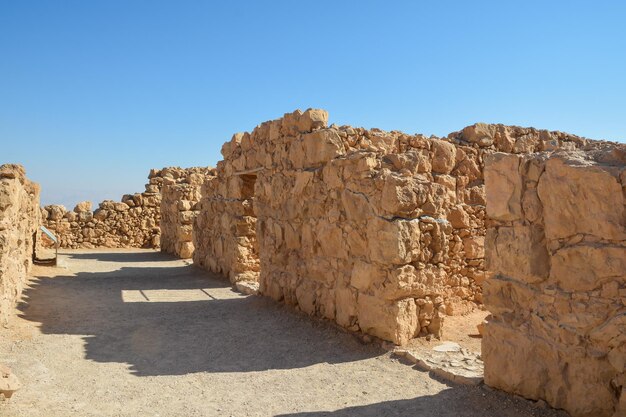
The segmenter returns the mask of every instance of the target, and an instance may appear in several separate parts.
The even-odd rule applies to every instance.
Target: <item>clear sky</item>
[[[479,121],[504,123],[566,131],[588,137],[624,141],[626,137],[626,1],[313,1],[84,1],[0,1],[0,162],[22,162],[30,178],[42,184],[42,204],[61,203],[70,207],[84,198],[96,203],[106,198],[118,200],[122,194],[142,191],[150,167],[213,165],[220,159],[220,145],[238,131],[251,130],[256,124],[299,108],[314,107],[328,109],[332,123],[442,135]]]

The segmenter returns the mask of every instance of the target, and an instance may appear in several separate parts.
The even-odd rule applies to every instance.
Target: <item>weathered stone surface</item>
[[[215,176],[215,169],[209,168],[194,168],[188,169],[174,180],[170,180],[164,183],[161,190],[160,216],[161,244],[161,251],[171,253],[183,259],[192,258],[194,250],[193,237],[193,223],[199,211],[199,203],[201,196],[201,187],[204,181]]]
[[[361,329],[365,332],[401,345],[406,343],[411,338],[417,335],[418,331],[417,308],[414,300],[409,298],[393,302],[388,302],[377,297],[365,294],[361,294],[358,299],[357,310]]]
[[[487,198],[492,200],[487,200],[487,215],[491,218],[497,220],[509,221],[519,219],[521,215],[522,178],[519,169],[520,159],[514,155],[510,155],[502,153],[496,153],[488,156],[486,162],[485,183],[486,187],[489,191]]]
[[[483,382],[483,362],[478,354],[470,351],[453,342],[446,342],[431,349],[427,348],[418,348],[409,350],[401,348],[396,348],[393,352],[397,355],[405,358],[422,370],[430,372],[437,377],[454,383],[477,386]]]
[[[539,197],[545,208],[546,235],[548,239],[568,238],[577,234],[586,234],[608,239],[626,240],[626,215],[624,203],[624,197],[617,170],[601,169],[585,160],[582,153],[565,153],[560,157],[550,158],[545,165],[545,171],[541,177],[537,188]]]
[[[492,215],[486,241],[487,266],[490,277],[484,283],[483,294],[485,306],[492,314],[484,326],[482,355],[485,365],[485,384],[532,399],[542,399],[552,406],[565,409],[574,417],[613,417],[623,415],[626,377],[626,240],[624,219],[626,156],[626,145],[589,142],[581,151],[563,151],[525,156],[495,156],[496,163],[487,163],[485,178],[507,178],[502,184],[515,184],[504,194],[502,185],[490,188],[487,180],[487,213]],[[511,210],[511,190],[521,186],[522,211]]]
[[[187,168],[170,167],[151,171],[145,193],[125,194],[119,202],[104,200],[92,214],[90,201],[78,203],[73,211],[68,212],[63,206],[51,205],[43,208],[43,224],[58,236],[61,248],[132,247],[159,248],[161,240],[160,236],[161,206],[162,199],[161,191],[165,184],[183,184],[189,187],[198,187],[208,168]],[[180,243],[176,253],[185,252],[186,256],[194,249]],[[189,213],[187,222],[191,225],[194,215]]]
[[[92,205],[90,201],[82,201],[84,202],[80,202],[75,206],[74,211],[75,213],[90,212],[92,211]]]
[[[527,283],[536,283],[546,280],[550,272],[550,261],[545,241],[543,230],[540,226],[525,226],[517,224],[509,227],[503,226],[487,230],[486,249],[487,254],[486,263],[488,269]]]
[[[39,205],[40,188],[38,184],[32,182],[26,178],[25,171],[21,165],[9,164],[0,165],[0,326],[5,326],[14,311],[14,306],[19,300],[32,263],[41,216]]]
[[[217,176],[203,185],[200,212],[194,222],[194,264],[227,276],[233,283],[258,280],[260,293],[296,306],[305,312],[333,319],[343,326],[401,343],[416,335],[441,334],[444,314],[463,314],[482,302],[481,282],[485,280],[485,194],[484,161],[495,152],[519,153],[539,151],[546,141],[553,141],[554,148],[576,144],[566,134],[498,125],[477,125],[441,138],[343,126],[327,126],[327,113],[317,110],[291,112],[280,119],[262,123],[251,132],[236,134],[222,149],[224,160],[217,163]],[[502,219],[517,219],[526,211],[542,209],[537,193],[527,193],[521,177],[527,168],[516,157],[498,154],[493,161],[507,168],[505,174],[487,179],[504,194],[497,211]],[[511,262],[510,269],[519,264],[536,280],[549,278],[544,264],[546,254],[531,248],[519,247],[519,259]],[[537,224],[535,237],[541,241],[544,233]],[[504,235],[496,243],[506,246],[519,243],[507,243]],[[527,265],[522,258],[533,258]]]

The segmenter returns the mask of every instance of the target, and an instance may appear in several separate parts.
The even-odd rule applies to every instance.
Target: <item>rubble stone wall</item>
[[[485,200],[483,170],[485,156],[496,151],[524,153],[560,148],[573,149],[586,143],[585,139],[563,133],[499,125],[476,124],[442,138],[344,126],[327,126],[327,112],[309,109],[305,112],[297,111],[277,120],[263,123],[251,133],[237,134],[221,148],[224,159],[217,164],[217,177],[204,185],[200,212],[196,222],[195,263],[208,269],[228,275],[232,281],[258,279],[261,293],[297,306],[308,313],[326,317],[352,330],[358,330],[401,344],[418,335],[432,334],[440,335],[445,314],[462,314],[482,302],[481,284],[484,279]]]
[[[149,181],[143,193],[139,193],[124,195],[120,202],[106,200],[100,203],[98,208],[92,212],[91,202],[84,202],[77,204],[73,211],[66,210],[64,206],[58,205],[45,206],[42,210],[42,217],[47,228],[53,231],[59,239],[61,248],[89,248],[102,247],[119,248],[130,247],[159,248],[161,235],[160,222],[161,190],[165,182],[186,181],[189,174],[202,169],[198,168],[183,169],[176,167],[168,167],[160,170],[152,169],[149,175]]]
[[[25,282],[32,263],[40,220],[39,202],[40,190],[39,185],[26,178],[24,169],[21,165],[5,164],[0,167],[0,325],[5,325],[13,313],[15,304],[19,299]]]
[[[256,217],[253,210],[255,174],[224,176],[224,163],[218,163],[217,170],[218,176],[207,180],[200,189],[202,197],[199,206],[199,212],[195,220],[193,228],[193,235],[195,251],[193,256],[194,264],[215,273],[221,274],[229,278],[233,284],[246,282],[255,285],[258,281],[260,265],[256,235]]]
[[[566,409],[572,416],[626,416],[626,145],[597,144],[582,151],[519,155],[493,154],[488,159],[485,173],[486,181],[488,226],[486,248],[489,276],[484,283],[484,302],[491,315],[484,329],[482,355],[485,366],[485,381],[488,385],[532,399],[543,399],[554,407]]]
[[[193,223],[199,211],[199,202],[201,195],[201,187],[205,180],[215,175],[215,169],[198,168],[196,172],[187,168],[184,178],[165,178],[163,183],[160,209],[161,213],[160,227],[161,231],[161,251],[171,253],[183,259],[192,257],[194,250],[192,235],[193,231]]]

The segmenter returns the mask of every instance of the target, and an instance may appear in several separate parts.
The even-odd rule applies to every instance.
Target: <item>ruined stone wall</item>
[[[14,305],[18,301],[31,266],[37,232],[40,224],[39,200],[40,190],[39,185],[30,181],[26,178],[24,169],[21,165],[5,164],[0,167],[0,326],[6,324],[14,309]]]
[[[207,180],[200,189],[202,197],[199,206],[199,212],[195,220],[193,228],[193,236],[195,251],[193,256],[194,264],[213,272],[225,275],[233,284],[246,282],[255,287],[258,280],[260,265],[256,235],[256,219],[253,208],[255,175],[251,174],[247,175],[225,175],[224,170],[225,166],[222,160],[217,166],[217,177]]]
[[[108,199],[100,203],[98,209],[92,212],[91,202],[83,202],[78,204],[73,211],[67,211],[62,205],[55,205],[45,206],[42,210],[42,216],[45,226],[54,232],[59,239],[61,248],[84,248],[107,247],[115,248],[132,247],[155,248],[160,247],[160,220],[161,190],[165,181],[174,181],[183,180],[187,177],[186,170],[178,167],[168,167],[160,170],[152,169],[149,175],[149,181],[143,193],[124,195],[119,203]]]
[[[218,177],[206,184],[197,223],[196,264],[230,275],[231,280],[259,278],[261,293],[297,306],[308,313],[326,317],[350,329],[359,330],[400,344],[417,335],[440,334],[444,314],[463,314],[482,302],[481,283],[484,279],[485,204],[483,170],[485,156],[497,150],[516,153],[532,152],[562,147],[572,149],[585,143],[584,139],[568,134],[507,126],[478,124],[441,138],[343,126],[327,126],[327,114],[322,109],[286,114],[283,118],[261,124],[251,133],[236,134],[221,150],[225,160],[218,163]]]
[[[160,209],[161,213],[160,227],[161,231],[161,251],[171,253],[183,259],[192,257],[194,250],[192,237],[193,223],[199,211],[199,202],[201,195],[200,189],[205,180],[215,176],[215,170],[208,168],[198,168],[193,170],[188,168],[184,173],[184,177],[178,178],[165,178],[163,183]]]
[[[543,399],[554,407],[566,409],[572,416],[617,417],[626,414],[626,145],[595,144],[584,151],[545,153],[528,156],[494,154],[488,159],[486,171],[488,229],[486,247],[489,277],[484,284],[484,304],[492,314],[484,329],[482,356],[485,366],[485,382],[489,385],[533,399]]]

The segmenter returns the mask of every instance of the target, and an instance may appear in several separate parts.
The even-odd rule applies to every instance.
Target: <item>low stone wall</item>
[[[165,178],[161,192],[162,194],[160,210],[161,214],[160,226],[161,232],[161,251],[171,253],[183,259],[192,257],[194,250],[192,235],[193,231],[193,223],[199,211],[199,203],[201,195],[200,189],[205,180],[215,176],[215,170],[208,168],[197,168],[197,172],[187,168],[182,178]]]
[[[492,314],[485,326],[482,351],[486,384],[533,399],[543,399],[554,407],[566,409],[572,416],[617,417],[626,414],[626,145],[596,144],[582,151],[524,156],[494,154],[488,158],[485,172],[489,223],[486,248],[489,277],[484,284],[484,304]]]
[[[13,313],[15,304],[19,299],[32,262],[40,220],[39,203],[40,189],[38,184],[32,182],[26,178],[24,169],[21,165],[5,164],[0,167],[0,326],[4,326]]]
[[[483,172],[484,158],[495,151],[525,153],[559,148],[574,149],[585,144],[585,139],[564,133],[499,125],[476,124],[442,138],[349,127],[327,126],[327,112],[312,109],[286,114],[283,118],[261,124],[251,133],[236,134],[222,149],[224,160],[217,164],[217,177],[204,186],[200,213],[196,221],[195,264],[229,276],[232,282],[258,279],[261,293],[294,305],[306,312],[326,317],[352,330],[358,330],[401,344],[416,336],[430,334],[440,335],[445,314],[463,314],[482,302],[481,284],[484,279],[485,202]]]
[[[73,211],[67,211],[62,205],[53,205],[45,206],[42,210],[42,216],[46,227],[54,232],[59,239],[61,248],[85,248],[106,247],[115,248],[132,247],[155,248],[160,247],[160,220],[161,192],[164,182],[174,182],[183,181],[192,173],[200,168],[190,168],[189,171],[176,167],[168,167],[160,170],[152,169],[148,177],[149,181],[143,193],[139,193],[124,195],[120,202],[106,200],[100,203],[98,209],[92,212],[91,202],[83,202],[78,204]]]

